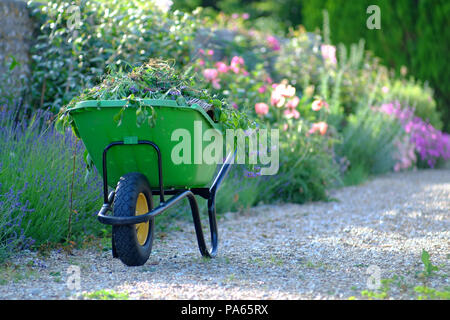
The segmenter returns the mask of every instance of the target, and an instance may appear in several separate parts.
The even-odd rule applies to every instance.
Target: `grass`
[[[96,291],[89,293],[84,293],[83,292],[82,297],[86,299],[101,300],[128,300],[130,295],[126,292],[117,292],[113,290],[107,290],[103,289],[101,290]]]

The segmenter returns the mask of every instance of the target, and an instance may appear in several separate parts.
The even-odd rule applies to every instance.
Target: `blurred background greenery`
[[[360,0],[356,1],[340,0],[248,0],[244,1],[232,0],[174,0],[173,8],[185,11],[191,11],[200,6],[207,8],[212,12],[221,11],[229,14],[238,13],[248,13],[251,21],[260,24],[257,20],[263,21],[267,28],[274,30],[273,26],[277,26],[280,33],[287,32],[291,29],[303,25],[309,32],[323,27],[323,9],[327,10],[329,15],[330,39],[333,44],[342,43],[348,46],[364,38],[366,47],[381,59],[382,64],[391,68],[399,74],[403,72],[429,85],[434,91],[438,110],[441,114],[445,131],[450,132],[450,80],[448,76],[450,72],[450,66],[447,62],[450,48],[450,1],[444,0]],[[381,14],[381,30],[375,29],[371,30],[366,27],[366,21],[369,16],[366,12],[367,7],[374,4],[379,6]]]

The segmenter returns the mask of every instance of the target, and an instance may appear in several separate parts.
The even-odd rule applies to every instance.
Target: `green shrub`
[[[32,105],[38,107],[51,107],[56,111],[68,102],[84,88],[94,86],[105,71],[106,64],[114,64],[128,71],[129,65],[141,64],[151,58],[176,59],[180,66],[186,65],[190,60],[197,23],[193,16],[177,12],[164,13],[158,10],[152,2],[139,0],[129,1],[82,1],[79,7],[81,23],[70,29],[67,22],[74,22],[74,11],[68,10],[73,3],[68,0],[43,3],[30,1],[31,15],[40,27],[35,34],[36,41],[31,49],[32,65],[32,79],[31,83]]]
[[[290,79],[293,85],[294,85],[298,88],[306,88],[309,84],[318,85],[321,79],[321,75],[325,66],[324,65],[320,52],[320,46],[322,42],[322,38],[320,35],[316,34],[307,33],[301,30],[297,32],[293,33],[283,45],[277,58],[275,66],[275,70],[278,78],[283,78]]]
[[[401,126],[393,119],[386,115],[366,107],[367,108],[360,108],[356,114],[349,117],[347,125],[344,128],[342,134],[342,143],[336,146],[336,153],[341,156],[345,157],[350,161],[349,175],[354,176],[347,178],[351,181],[361,182],[358,176],[363,177],[372,174],[378,174],[385,173],[392,170],[396,161],[394,157],[396,150],[395,142],[397,137],[401,136]]]
[[[258,198],[258,202],[261,201],[265,203],[282,202],[287,202],[302,203],[310,201],[328,200],[327,190],[332,187],[340,184],[340,181],[338,168],[334,160],[327,141],[316,137],[310,140],[304,137],[300,137],[294,141],[285,139],[280,146],[280,167],[279,171],[276,175],[260,177],[261,183],[264,187]],[[296,134],[294,130],[291,134]]]
[[[398,101],[402,105],[406,105],[414,108],[414,114],[424,120],[432,124],[436,129],[441,130],[443,125],[440,114],[436,109],[436,103],[433,97],[432,89],[425,85],[425,87],[412,79],[408,80],[395,80],[391,86],[387,95],[388,97],[387,101]]]
[[[258,178],[245,176],[245,168],[239,165],[234,165],[218,191],[217,195],[216,204],[217,212],[219,215],[224,213],[242,211],[248,209],[253,206],[256,205],[260,194],[264,186]]]

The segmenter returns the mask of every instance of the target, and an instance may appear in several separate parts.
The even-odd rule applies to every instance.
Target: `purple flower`
[[[416,116],[414,116],[414,109],[409,107],[403,107],[397,102],[383,104],[379,109],[380,111],[391,115],[398,119],[407,135],[409,136],[409,140],[398,145],[401,154],[404,154],[404,158],[400,157],[403,164],[396,164],[396,168],[406,168],[412,165],[417,160],[412,156],[412,152],[403,145],[411,143],[414,147],[415,151],[420,155],[420,159],[425,162],[431,167],[435,166],[437,159],[441,158],[445,160],[450,159],[450,135],[442,132],[434,128],[431,124]],[[410,159],[407,161],[408,154]],[[405,167],[405,163],[410,165],[406,166]]]
[[[131,86],[129,90],[130,90],[130,92],[134,94],[138,93],[138,90],[133,86]]]

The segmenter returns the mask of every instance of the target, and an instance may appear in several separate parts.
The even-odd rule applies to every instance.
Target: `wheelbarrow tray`
[[[145,175],[152,188],[159,187],[158,174],[158,162],[157,153],[146,145],[136,143],[141,140],[151,141],[159,147],[162,160],[164,188],[188,188],[203,187],[210,183],[217,168],[217,164],[194,163],[194,144],[200,142],[206,129],[213,129],[218,130],[218,124],[212,121],[205,111],[197,104],[180,106],[173,100],[142,99],[140,102],[142,106],[152,106],[155,111],[155,119],[152,126],[146,120],[139,128],[136,123],[136,107],[131,105],[124,110],[120,126],[113,118],[127,104],[128,100],[92,100],[79,102],[72,108],[68,110],[74,121],[73,127],[76,133],[82,140],[97,170],[102,176],[103,152],[108,145],[117,141],[123,141],[125,145],[108,151],[106,163],[107,169],[107,184],[114,188],[121,177],[130,172],[138,172]],[[181,140],[172,141],[172,133],[178,129],[185,129],[190,135],[191,159],[190,163],[175,164],[172,159],[172,150]],[[194,130],[194,123],[202,130]]]

